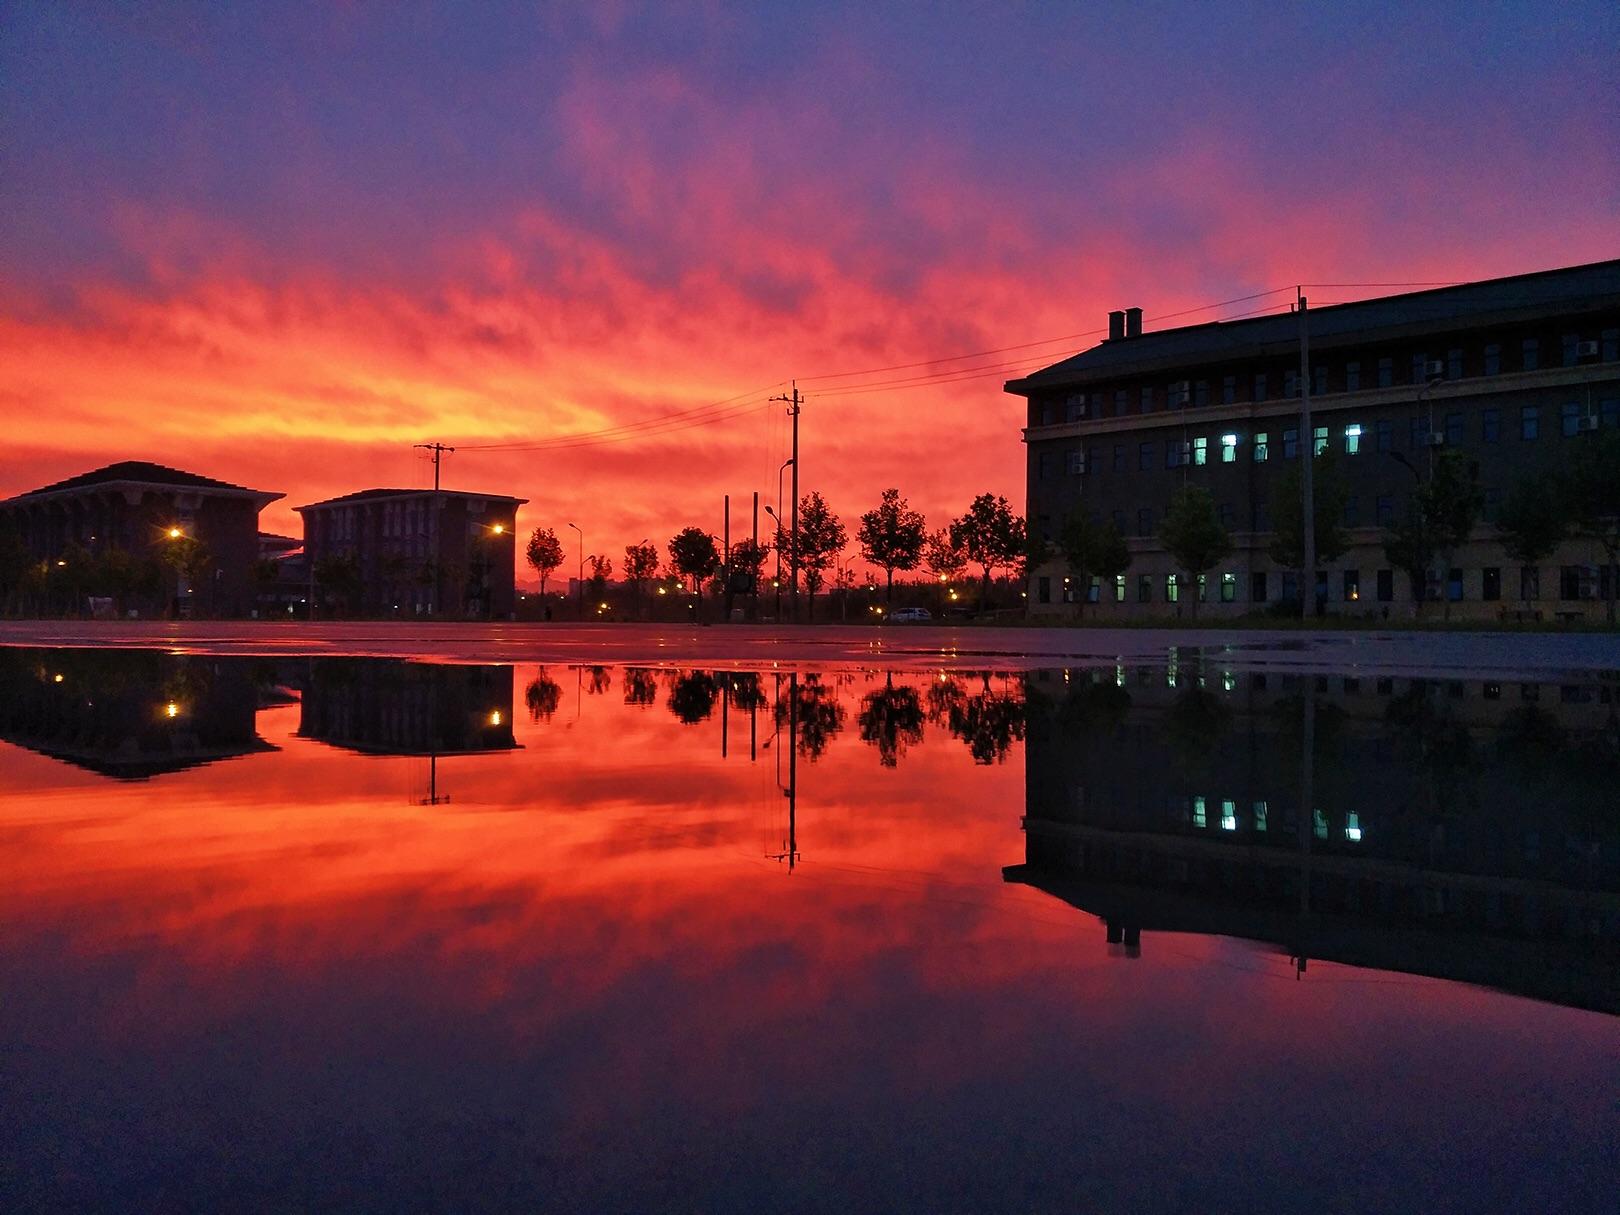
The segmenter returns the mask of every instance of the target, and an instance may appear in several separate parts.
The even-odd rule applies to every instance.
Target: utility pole
[[[751,560],[755,561],[756,567],[753,574],[750,619],[750,623],[758,623],[759,570],[757,566],[763,563],[757,561],[758,549],[759,494],[757,490],[753,492],[752,513],[752,541]]]
[[[431,451],[434,470],[434,509],[430,516],[430,543],[434,572],[434,598],[432,609],[434,616],[442,609],[442,564],[440,514],[442,505],[439,500],[440,488],[440,468],[443,455],[455,452],[455,448],[438,442],[415,444],[415,448]]]
[[[790,543],[790,576],[792,616],[796,624],[799,617],[799,575],[800,555],[798,518],[799,514],[799,417],[803,399],[797,389],[796,381],[792,381],[791,395],[780,395],[771,399],[791,405],[789,411],[792,420],[792,489]]]
[[[1300,423],[1302,439],[1305,445],[1302,451],[1303,564],[1302,613],[1307,620],[1317,615],[1316,580],[1316,545],[1314,511],[1314,477],[1315,441],[1310,402],[1309,338],[1307,300],[1300,289],[1296,287],[1300,342],[1300,382],[1301,400]]]

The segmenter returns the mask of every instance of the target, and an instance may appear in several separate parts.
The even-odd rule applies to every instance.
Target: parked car
[[[927,622],[932,620],[932,615],[928,609],[919,607],[897,609],[889,613],[886,618],[891,623]]]

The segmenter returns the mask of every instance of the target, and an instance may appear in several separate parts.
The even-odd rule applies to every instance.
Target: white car
[[[897,609],[887,615],[887,619],[892,623],[925,622],[933,620],[929,609],[918,607]]]

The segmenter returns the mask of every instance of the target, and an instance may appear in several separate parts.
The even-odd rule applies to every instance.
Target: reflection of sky
[[[428,1186],[444,1206],[586,1207],[1181,1208],[1218,1189],[1233,1206],[1270,1201],[1366,1209],[1423,1191],[1428,1209],[1547,1206],[1595,1210],[1612,1193],[1616,1022],[1454,985],[1320,965],[1296,983],[1285,959],[1237,942],[1150,934],[1138,962],[1109,958],[1092,920],[1000,878],[1000,865],[1021,859],[1022,758],[976,766],[964,745],[932,724],[891,770],[849,736],[798,766],[800,867],[790,876],[772,860],[786,825],[773,748],[749,763],[747,716],[734,714],[724,762],[718,716],[684,726],[665,707],[626,707],[617,674],[606,693],[579,697],[566,677],[556,714],[538,725],[518,711],[517,752],[442,760],[437,781],[449,804],[425,807],[426,760],[362,758],[296,737],[296,706],[261,711],[260,734],[285,750],[121,786],[5,746],[0,823],[0,1038],[9,1044],[0,1079],[0,1176],[39,1180],[44,1201],[115,1185],[131,1200],[206,1194],[210,1207],[322,1201],[386,1208]],[[881,680],[860,674],[838,694],[852,707]]]
[[[428,11],[35,6],[9,13],[0,42],[0,121],[8,156],[0,184],[0,342],[11,443],[0,460],[0,494],[27,488],[114,457],[142,455],[290,493],[265,522],[293,529],[290,505],[372,482],[424,483],[407,445],[434,436],[461,443],[451,482],[527,495],[553,524],[588,513],[603,551],[674,532],[700,503],[769,486],[783,437],[765,414],[644,444],[536,457],[467,453],[466,444],[619,423],[721,398],[783,378],[905,363],[1094,329],[1106,308],[1141,303],[1150,316],[1289,283],[1473,278],[1613,255],[1617,125],[1613,86],[1614,5],[1581,2],[1545,11],[1435,3],[1406,13],[1357,3],[1283,14],[1271,6],[1166,6],[1126,11],[1036,5],[1011,14],[958,4],[920,14],[862,4],[707,11],[590,5],[574,13],[537,13],[525,4]],[[805,475],[846,515],[872,500],[905,450],[909,494],[932,515],[959,510],[972,491],[1017,487],[1017,411],[992,376],[922,391],[817,400],[806,420]]]

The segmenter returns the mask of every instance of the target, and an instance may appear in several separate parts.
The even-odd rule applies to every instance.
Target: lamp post
[[[583,571],[583,531],[577,524],[571,522],[566,525],[577,532],[579,539],[578,580],[578,605],[577,612],[579,621],[583,621],[584,590]]]
[[[775,621],[780,624],[781,596],[780,576],[781,572],[781,557],[780,546],[779,542],[774,544],[776,569],[773,584],[775,592]],[[767,504],[765,508],[766,512],[775,522],[778,535],[782,533],[782,526],[779,514]]]
[[[776,520],[778,533],[783,530],[781,515],[782,508],[783,474],[789,467],[795,468],[795,485],[797,480],[796,459],[791,457],[779,467],[778,484],[778,495],[776,512],[771,516]],[[777,572],[776,583],[777,599],[776,612],[778,623],[780,623],[780,552],[778,548]],[[797,565],[796,545],[797,541],[796,531],[789,531],[790,541],[796,548],[791,561],[791,567],[795,574],[795,594],[797,585],[796,579]]]

